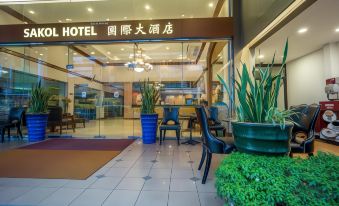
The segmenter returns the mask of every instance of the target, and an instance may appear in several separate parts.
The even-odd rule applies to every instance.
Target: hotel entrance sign
[[[229,38],[233,36],[233,19],[229,17],[222,17],[218,18],[185,19],[157,20],[125,21],[95,22],[73,23],[38,24],[0,25],[0,44],[29,44],[34,43],[73,42],[102,42],[140,40],[157,40],[196,39]]]

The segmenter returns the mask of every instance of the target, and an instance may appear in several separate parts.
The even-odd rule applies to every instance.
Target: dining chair
[[[176,132],[176,136],[178,145],[180,144],[180,136],[181,126],[179,120],[179,107],[164,107],[163,110],[163,118],[161,122],[159,127],[160,135],[160,146],[165,139],[166,133],[167,130],[171,130]]]
[[[202,147],[203,145],[202,151],[202,155],[198,170],[201,170],[202,166],[205,161],[207,155],[207,159],[205,164],[205,168],[202,181],[202,184],[205,184],[209,171],[212,159],[212,154],[228,154],[235,150],[235,147],[232,141],[227,143],[219,139],[212,134],[208,126],[208,119],[205,111],[203,107],[201,106],[200,106],[195,108],[197,116],[198,122],[200,126],[202,133]]]
[[[214,106],[211,106],[209,109],[209,129],[212,131],[214,131],[216,136],[220,136],[218,135],[218,131],[221,131],[224,138],[226,135],[226,128],[221,122],[218,117],[218,108]]]
[[[19,134],[20,138],[23,139],[21,128],[23,117],[24,111],[25,111],[23,107],[12,107],[9,112],[8,119],[8,123],[6,127],[8,134],[8,138],[10,138],[10,134],[11,128],[16,128],[17,130],[17,134]]]
[[[314,149],[315,131],[314,131],[317,118],[320,111],[320,105],[315,104],[307,105],[303,104],[303,105],[294,106],[289,109],[294,110],[295,114],[290,117],[294,124],[292,132],[291,148],[290,155],[292,157],[294,153],[306,153],[310,156],[313,156]],[[307,138],[303,139],[296,137],[298,133],[304,133]]]

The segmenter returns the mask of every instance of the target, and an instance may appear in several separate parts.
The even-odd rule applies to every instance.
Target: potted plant
[[[140,87],[141,95],[142,96],[141,103],[141,112],[140,116],[142,129],[142,135],[143,143],[146,144],[152,144],[156,142],[157,125],[158,121],[158,115],[155,111],[155,105],[159,98],[159,90],[156,89],[155,85],[151,84],[148,79],[142,83]]]
[[[28,138],[29,142],[33,142],[40,141],[45,139],[46,130],[48,117],[48,102],[51,96],[49,90],[45,88],[41,87],[41,81],[39,81],[39,83],[35,86],[32,89],[30,100],[30,106],[28,110],[26,117],[28,133]]]
[[[242,64],[242,72],[237,71],[239,76],[239,80],[235,80],[235,89],[237,94],[236,111],[237,121],[231,121],[235,145],[239,151],[249,153],[280,155],[288,154],[290,150],[290,141],[293,127],[293,123],[286,120],[294,113],[290,110],[280,110],[277,105],[278,97],[282,81],[282,76],[287,56],[288,48],[288,41],[286,41],[282,64],[279,72],[275,75],[272,74],[272,68],[274,64],[274,56],[271,64],[265,68],[253,68],[251,77],[246,65],[247,64]],[[225,81],[218,75],[218,80],[222,83],[234,105],[234,100],[229,88]]]

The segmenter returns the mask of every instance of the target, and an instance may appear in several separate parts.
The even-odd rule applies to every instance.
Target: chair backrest
[[[211,106],[209,109],[210,120],[214,121],[214,122],[218,121],[218,109],[217,107]]]
[[[19,107],[14,107],[10,108],[8,119],[10,123],[11,122],[15,120],[19,122],[20,124],[21,122],[23,117],[24,109],[25,108]]]
[[[162,124],[166,124],[170,121],[172,121],[176,124],[180,124],[179,119],[179,107],[164,107],[163,110],[163,117]]]
[[[62,120],[62,107],[58,106],[51,106],[49,107],[48,108],[49,113],[48,118],[48,122],[61,122]]]
[[[225,148],[224,147],[225,143],[215,137],[214,136],[210,131],[208,127],[208,119],[205,110],[202,106],[199,106],[195,108],[199,125],[201,129],[202,135],[203,144],[207,147],[210,152],[215,153],[223,153]]]
[[[320,110],[320,105],[315,104],[309,105],[302,104],[302,105],[295,106],[289,107],[297,114],[292,115],[291,118],[297,125],[294,126],[296,126],[295,131],[300,130],[307,133],[309,135],[313,135],[314,133],[315,124]]]

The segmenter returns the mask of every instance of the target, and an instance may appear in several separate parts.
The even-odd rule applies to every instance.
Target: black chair
[[[160,133],[160,145],[161,145],[165,138],[167,129],[168,130],[173,130],[176,132],[176,136],[178,144],[179,146],[180,142],[180,136],[181,126],[179,120],[179,107],[164,107],[163,114],[163,120],[161,121],[159,129]],[[175,124],[170,124],[168,123],[172,122]]]
[[[8,119],[8,123],[6,127],[8,134],[8,138],[10,138],[10,132],[12,128],[16,128],[17,129],[17,133],[22,140],[23,138],[23,137],[22,133],[21,128],[23,117],[25,111],[24,108],[20,107],[14,107],[10,109]]]
[[[69,117],[67,115],[63,115],[62,107],[58,106],[51,106],[49,107],[48,108],[49,113],[48,118],[48,126],[50,127],[50,131],[53,132],[54,132],[56,127],[58,126],[59,128],[60,135],[62,134],[63,126],[67,126],[66,127],[68,130],[68,125],[71,125],[74,132],[75,132],[75,124],[73,116]]]
[[[320,110],[320,106],[316,104],[308,105],[306,105],[302,104],[304,105],[294,106],[289,109],[291,109],[297,114],[295,114],[291,116],[291,120],[294,122],[294,126],[292,132],[291,149],[290,156],[292,157],[294,152],[295,153],[306,153],[310,156],[313,156],[314,148],[315,133],[314,130],[316,121]],[[299,133],[303,133],[306,135],[306,139],[302,139],[295,136]]]
[[[206,113],[203,107],[200,106],[195,108],[197,116],[198,121],[200,125],[202,133],[202,137],[203,147],[201,160],[198,169],[200,171],[207,155],[206,165],[205,163],[205,169],[202,181],[202,184],[205,184],[208,174],[209,171],[213,153],[220,154],[228,154],[232,152],[235,148],[233,142],[227,142],[227,143],[215,137],[210,131],[208,127],[208,121]]]
[[[212,131],[214,131],[216,136],[220,136],[218,135],[218,131],[222,131],[222,134],[224,138],[226,135],[226,127],[222,125],[222,124],[218,117],[218,108],[213,106],[209,108],[209,116],[210,114],[209,121],[209,129]]]

